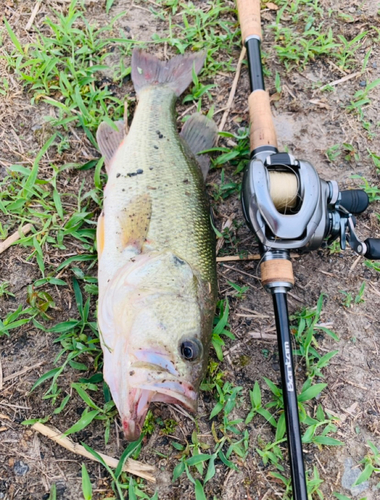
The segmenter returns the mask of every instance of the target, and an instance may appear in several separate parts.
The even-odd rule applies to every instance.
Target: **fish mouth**
[[[160,353],[151,351],[140,351],[135,357],[139,360],[134,363],[130,367],[128,384],[130,388],[129,395],[129,409],[128,416],[122,419],[123,429],[125,437],[128,441],[135,441],[140,436],[148,409],[151,402],[160,402],[172,404],[179,404],[194,413],[197,408],[197,394],[192,384],[180,378],[172,362],[165,356]]]

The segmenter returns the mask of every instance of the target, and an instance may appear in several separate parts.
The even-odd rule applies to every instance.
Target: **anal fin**
[[[104,249],[105,238],[105,234],[104,229],[105,231],[104,224],[104,212],[102,211],[98,219],[97,225],[97,229],[96,233],[97,245],[98,257],[100,261],[100,259]]]

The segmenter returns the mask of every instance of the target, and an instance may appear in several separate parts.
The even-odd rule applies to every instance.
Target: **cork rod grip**
[[[243,46],[249,36],[258,36],[261,40],[262,34],[260,20],[260,0],[237,0],[237,6],[242,35],[242,40]]]
[[[274,259],[272,260],[266,261],[261,264],[261,279],[264,286],[270,285],[271,283],[282,282],[288,283],[293,286],[294,284],[294,278],[292,264],[289,260],[283,259]]]
[[[249,95],[249,111],[251,127],[250,132],[250,143],[251,151],[253,151],[257,148],[263,146],[272,146],[277,148],[277,139],[270,108],[269,93],[264,90],[256,90]]]

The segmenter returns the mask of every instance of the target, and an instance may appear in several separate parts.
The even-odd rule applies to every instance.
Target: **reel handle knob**
[[[369,199],[367,194],[364,190],[355,189],[353,190],[347,190],[340,193],[341,197],[340,204],[342,206],[349,212],[353,214],[360,214],[365,211],[368,207],[369,203]]]
[[[365,257],[371,260],[380,260],[380,239],[374,238],[368,238],[363,242],[365,243],[367,247],[367,251],[364,255]]]

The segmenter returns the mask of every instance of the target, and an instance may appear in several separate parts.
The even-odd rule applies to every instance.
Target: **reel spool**
[[[325,181],[321,179],[314,168],[309,162],[298,160],[286,153],[277,153],[270,151],[262,151],[253,157],[245,172],[242,191],[242,205],[245,218],[249,227],[256,235],[263,247],[263,251],[274,250],[295,250],[301,252],[309,252],[328,245],[339,238],[341,247],[344,251],[347,243],[357,253],[371,259],[380,259],[380,239],[369,238],[363,242],[356,235],[354,214],[360,214],[367,209],[369,202],[367,194],[361,190],[339,191],[337,181]]]

